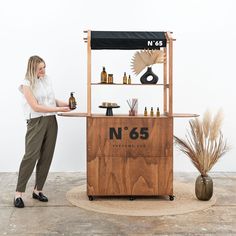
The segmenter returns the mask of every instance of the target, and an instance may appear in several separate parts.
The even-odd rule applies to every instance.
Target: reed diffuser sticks
[[[129,113],[130,116],[134,116],[137,115],[138,109],[138,99],[134,98],[133,97],[131,101],[131,99],[126,100],[129,107],[130,108]]]

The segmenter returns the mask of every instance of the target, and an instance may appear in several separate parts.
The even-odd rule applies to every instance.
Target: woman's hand
[[[60,112],[67,112],[71,111],[69,107],[67,106],[63,107],[57,107],[57,111]]]

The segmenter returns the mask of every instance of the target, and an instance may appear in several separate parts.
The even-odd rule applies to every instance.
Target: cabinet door
[[[87,185],[88,195],[170,195],[173,191],[173,135],[172,131],[173,125],[173,119],[169,118],[136,118],[132,119],[128,118],[110,117],[88,117],[87,121]]]

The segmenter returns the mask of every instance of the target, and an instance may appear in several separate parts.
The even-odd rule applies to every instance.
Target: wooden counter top
[[[143,115],[131,116],[124,114],[117,114],[113,116],[106,116],[103,114],[92,114],[89,116],[88,113],[75,112],[71,111],[73,112],[66,112],[58,113],[59,116],[71,117],[94,117],[111,118],[123,118],[121,117],[128,118],[133,118],[131,119],[140,118],[166,118],[170,117],[177,118],[191,118],[200,116],[198,114],[182,113],[173,113],[173,115],[171,116],[164,115],[158,116],[158,117],[154,115],[155,116],[145,116]]]
[[[57,114],[58,116],[73,117],[86,117],[89,115],[86,113],[76,112],[70,111],[72,112],[62,112]]]

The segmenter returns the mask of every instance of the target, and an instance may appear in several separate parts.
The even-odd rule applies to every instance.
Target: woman
[[[33,198],[46,203],[49,199],[44,195],[42,191],[51,163],[54,151],[57,135],[57,129],[56,112],[66,112],[70,111],[67,103],[55,99],[51,84],[49,79],[45,74],[45,68],[46,66],[44,60],[38,56],[31,56],[28,61],[28,65],[26,75],[19,88],[23,95],[23,101],[24,99],[23,107],[24,113],[27,120],[27,131],[25,139],[25,153],[20,166],[14,202],[14,206],[18,208],[24,208],[24,202],[22,198],[22,193],[25,192],[27,183],[36,165],[36,175],[35,186],[32,195]]]

